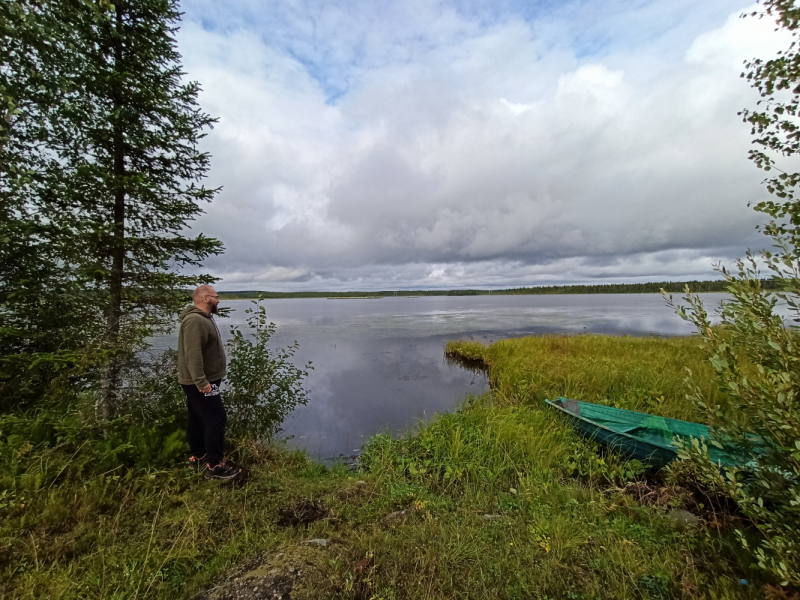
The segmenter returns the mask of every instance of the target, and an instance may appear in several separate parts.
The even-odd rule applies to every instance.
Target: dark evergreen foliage
[[[80,362],[75,350],[82,348],[91,337],[87,329],[92,320],[85,318],[90,306],[83,297],[84,289],[74,272],[67,246],[72,246],[73,221],[59,217],[59,199],[56,194],[62,163],[51,144],[52,118],[66,98],[72,85],[66,75],[74,56],[71,45],[74,32],[55,12],[55,2],[20,0],[0,2],[0,183],[0,346],[0,407],[13,401],[16,405],[40,397],[61,366]]]
[[[102,415],[113,416],[121,360],[150,336],[172,326],[175,311],[187,300],[182,288],[213,280],[209,276],[181,275],[180,267],[197,267],[205,257],[221,252],[221,243],[203,236],[186,236],[186,225],[202,212],[201,203],[212,199],[216,191],[199,185],[208,170],[209,155],[198,150],[198,142],[215,121],[197,107],[198,84],[183,81],[175,35],[180,14],[174,0],[121,0],[113,4],[107,1],[61,0],[54,2],[2,3],[4,58],[10,58],[2,67],[4,104],[21,116],[8,121],[2,158],[4,171],[25,172],[18,183],[3,186],[3,231],[13,242],[3,257],[0,307],[20,323],[13,332],[22,343],[32,343],[32,323],[56,339],[57,352],[77,351],[90,373],[102,364]],[[78,335],[65,337],[51,308],[57,306],[56,316],[79,309]],[[41,317],[17,297],[25,289],[27,298],[48,305]],[[52,303],[54,278],[63,283],[66,306]],[[38,352],[54,352],[53,343],[34,348]],[[30,92],[41,78],[41,95]]]

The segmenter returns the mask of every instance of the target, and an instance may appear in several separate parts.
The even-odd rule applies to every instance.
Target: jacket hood
[[[179,314],[179,320],[182,321],[186,316],[190,314],[195,313],[199,314],[207,318],[211,318],[209,314],[193,305],[189,305]]]

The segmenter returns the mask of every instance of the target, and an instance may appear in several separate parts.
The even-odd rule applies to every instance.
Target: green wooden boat
[[[559,397],[556,401],[545,400],[548,404],[568,415],[577,429],[586,436],[619,452],[631,459],[636,459],[647,465],[662,467],[677,458],[676,438],[688,441],[692,438],[709,440],[710,432],[707,426],[700,424]],[[740,447],[731,444],[718,448],[709,444],[708,451],[711,460],[723,467],[743,468],[754,459]]]

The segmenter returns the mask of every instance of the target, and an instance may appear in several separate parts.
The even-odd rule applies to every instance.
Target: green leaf
[[[726,370],[728,367],[728,361],[719,355],[716,355],[711,358],[711,364],[719,371]]]

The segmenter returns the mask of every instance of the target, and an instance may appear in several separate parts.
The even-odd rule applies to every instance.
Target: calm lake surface
[[[269,319],[278,325],[272,347],[284,346],[296,339],[300,345],[294,364],[300,365],[310,361],[314,364],[305,385],[310,397],[308,404],[291,413],[283,428],[291,446],[305,448],[314,458],[323,459],[355,454],[365,439],[382,430],[396,435],[409,431],[435,413],[457,408],[467,394],[482,394],[488,387],[485,377],[447,363],[443,355],[446,340],[469,337],[489,342],[503,338],[550,333],[592,332],[620,335],[688,335],[694,329],[674,314],[658,294],[603,295],[388,297],[380,299],[285,299],[264,301]],[[230,325],[244,325],[250,300],[222,301],[221,305],[232,308],[231,317],[217,320],[224,338],[230,338]],[[709,312],[724,298],[725,294],[703,294],[703,299]],[[154,340],[154,348],[176,347],[177,334]]]

